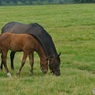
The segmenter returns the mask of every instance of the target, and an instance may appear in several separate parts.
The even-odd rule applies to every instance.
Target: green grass
[[[18,21],[24,23],[31,23],[36,22],[42,25],[48,32],[52,37],[56,47],[58,53],[60,52],[62,53],[60,57],[61,57],[61,76],[57,77],[51,74],[49,70],[45,76],[41,71],[40,68],[39,59],[38,55],[35,52],[35,57],[34,72],[33,76],[29,76],[29,69],[30,69],[28,60],[23,68],[20,76],[16,76],[17,71],[20,66],[21,59],[22,57],[22,53],[16,53],[15,62],[15,69],[14,71],[10,69],[10,65],[9,54],[8,55],[7,62],[8,60],[8,66],[12,75],[13,79],[7,78],[6,75],[5,69],[2,70],[4,71],[0,71],[0,94],[3,95],[95,95],[91,92],[95,87],[95,5],[93,4],[70,4],[72,5],[66,4],[68,5],[46,5],[40,6],[42,5],[36,6],[12,6],[0,7],[0,30],[7,22],[14,21]]]

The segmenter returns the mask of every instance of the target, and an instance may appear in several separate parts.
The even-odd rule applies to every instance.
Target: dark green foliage
[[[81,3],[95,3],[95,0],[74,0],[74,2]]]
[[[0,5],[36,5],[34,4],[38,5],[49,4],[59,4],[68,3],[72,3],[72,0],[0,0]]]
[[[38,5],[51,4],[62,4],[75,3],[95,3],[95,0],[0,0],[0,6],[9,5],[13,5],[11,6],[16,5]]]

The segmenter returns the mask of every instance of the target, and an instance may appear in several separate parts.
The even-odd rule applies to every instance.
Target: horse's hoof
[[[11,68],[11,70],[14,70],[14,68]]]
[[[18,73],[16,73],[16,75],[21,75]]]
[[[30,76],[34,75],[32,74],[34,73],[30,73]]]
[[[9,77],[12,77],[10,73],[7,73],[8,78]]]
[[[0,66],[0,70],[3,70],[2,66],[1,68]]]
[[[19,70],[16,74],[16,75],[20,75],[20,74]]]

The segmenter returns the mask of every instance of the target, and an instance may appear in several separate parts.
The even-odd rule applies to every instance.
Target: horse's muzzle
[[[45,69],[41,71],[45,74],[47,73],[47,70]]]
[[[57,76],[60,76],[60,71],[58,70],[54,71],[52,71],[50,72]]]

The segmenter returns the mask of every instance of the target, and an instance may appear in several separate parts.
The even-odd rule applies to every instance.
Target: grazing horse
[[[43,73],[47,73],[48,69],[48,60],[44,51],[42,47],[38,41],[31,35],[27,34],[17,34],[11,33],[7,32],[9,33],[4,33],[1,35],[0,36],[0,50],[2,53],[2,62],[6,70],[8,76],[10,76],[10,75],[6,62],[7,54],[8,50],[13,50],[11,51],[18,52],[23,51],[23,56],[21,66],[18,71],[18,74],[20,74],[21,70],[25,63],[27,56],[29,55],[31,70],[30,68],[30,73],[32,76],[33,70],[33,62],[34,64],[33,60],[33,56],[32,55],[33,51],[36,51],[38,54],[40,58],[40,62],[41,68]]]
[[[49,67],[52,73],[58,76],[60,75],[60,54],[62,53],[58,54],[57,52],[54,44],[52,38],[42,26],[37,23],[28,24],[24,24],[17,22],[10,22],[6,24],[5,24],[3,28],[2,27],[2,32],[0,33],[11,32],[20,34],[25,33],[27,33],[32,35],[37,39],[38,39],[42,47],[46,54],[46,55],[50,57],[49,60]],[[11,57],[11,66],[14,70],[13,61],[14,57],[15,53],[16,52],[11,52],[10,57],[11,55],[10,59]]]

